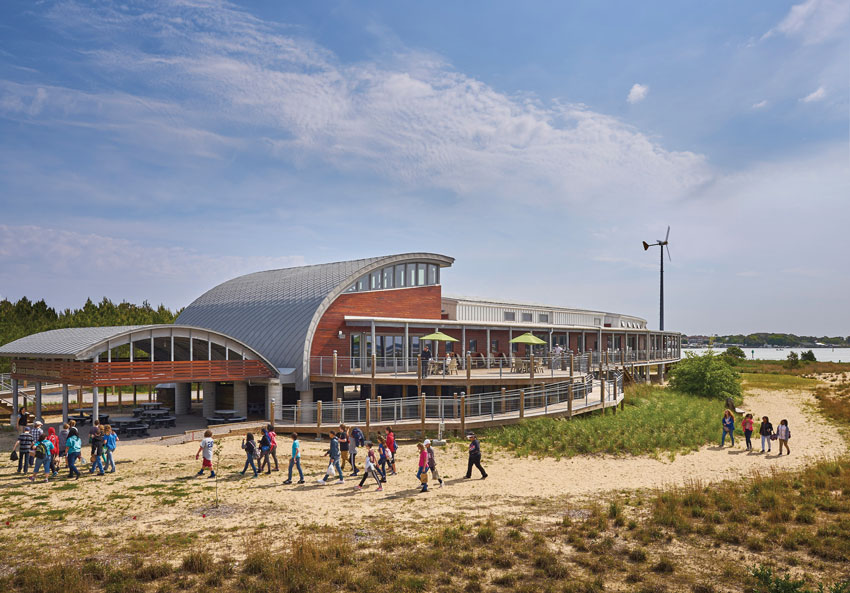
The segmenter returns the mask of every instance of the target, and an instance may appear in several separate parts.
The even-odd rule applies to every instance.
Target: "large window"
[[[472,353],[478,352],[477,341],[477,339],[470,339],[469,342],[469,352],[474,352]]]
[[[505,313],[504,311],[504,320],[507,321],[515,321],[515,313],[506,311]]]
[[[522,313],[522,321],[525,322],[531,322],[533,317],[531,313]]]
[[[492,339],[490,344],[491,352],[496,353],[500,352],[499,351],[499,340],[497,339]]]
[[[437,264],[415,263],[407,263],[388,267],[374,271],[361,277],[350,286],[346,292],[358,292],[420,286],[436,285],[440,283],[440,268]]]

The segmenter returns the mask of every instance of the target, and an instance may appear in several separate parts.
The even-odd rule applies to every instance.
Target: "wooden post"
[[[506,401],[506,388],[502,386],[501,391],[501,413],[505,413]]]
[[[569,385],[568,413],[568,419],[572,420],[571,419],[573,415],[573,405],[574,389],[574,385],[572,380]]]
[[[604,416],[605,410],[605,378],[600,369],[600,379],[601,401],[602,406],[601,411]]]
[[[154,385],[150,384],[148,386],[148,402],[152,402],[152,396],[153,386]]]
[[[371,422],[371,398],[366,398],[366,431],[367,439],[369,438]]]
[[[462,394],[460,398],[460,418],[461,432],[464,437],[466,433],[465,428],[466,408],[465,395]]]
[[[426,407],[426,399],[424,393],[420,397],[420,403],[421,411],[420,409],[421,425],[421,432],[424,440],[425,434]]]
[[[530,381],[531,385],[533,385],[534,377],[534,356],[532,352],[530,355],[529,361],[530,365],[529,369],[530,375]]]
[[[297,402],[296,409],[296,413],[295,422],[297,426],[303,417],[302,414],[302,403],[300,398]]]
[[[525,390],[520,390],[520,396],[519,417],[520,419],[524,418],[525,396]]]
[[[274,424],[275,416],[275,403],[273,399],[270,399],[269,404],[269,422],[270,424]]]
[[[317,400],[316,405],[317,403],[317,436],[320,436],[320,432],[322,421],[322,400]],[[298,403],[298,408],[297,412],[300,418],[301,410],[301,401],[299,398]]]
[[[81,406],[82,398],[82,390],[83,392],[82,386],[79,386],[77,392],[77,406]]]
[[[574,366],[575,368],[574,359],[574,355],[570,354],[570,377],[572,378],[574,374]]]
[[[200,402],[201,400],[201,382],[197,382],[199,383],[196,383],[196,402]]]
[[[343,422],[342,398],[337,397],[336,400],[337,405],[337,409],[336,420],[338,424],[342,424]]]
[[[471,355],[467,353],[466,358],[466,376],[468,383],[471,377]]]
[[[118,403],[119,411],[122,406],[122,386],[118,386]]]
[[[382,421],[382,400],[381,396],[377,396],[377,421],[380,422]]]
[[[613,401],[614,399],[613,413],[616,414],[617,410],[617,405],[616,401],[617,395],[617,388],[616,379],[613,384]]]
[[[459,417],[458,416],[458,404],[457,393],[453,393],[453,418]]]

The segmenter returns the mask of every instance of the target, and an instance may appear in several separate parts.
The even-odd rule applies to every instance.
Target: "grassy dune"
[[[648,386],[635,386],[627,391],[624,409],[615,415],[611,412],[577,417],[572,419],[535,418],[516,425],[486,431],[487,442],[514,451],[520,456],[531,455],[565,457],[594,453],[603,453],[615,455],[668,454],[672,455],[697,449],[708,442],[715,441],[720,437],[720,421],[724,408],[724,402],[686,395],[667,389]]]

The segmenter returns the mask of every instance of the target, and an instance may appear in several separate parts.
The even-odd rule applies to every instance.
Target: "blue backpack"
[[[365,438],[362,432],[359,427],[355,427],[352,432],[352,433],[358,446],[365,446]]]

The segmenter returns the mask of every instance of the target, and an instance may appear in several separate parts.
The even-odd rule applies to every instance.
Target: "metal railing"
[[[600,365],[619,366],[626,364],[678,360],[676,350],[629,350],[594,351],[585,353],[564,352],[560,354],[550,353],[533,357],[533,373],[540,376],[547,374],[554,376],[557,371],[570,372],[571,366],[574,374],[587,373],[591,367],[595,369]],[[410,375],[419,376],[419,357],[387,356],[338,356],[310,356],[310,374],[323,376],[366,375],[375,374],[399,376]],[[531,374],[532,366],[532,357],[506,356],[487,356],[477,353],[468,353],[464,356],[456,355],[436,357],[422,361],[422,376],[438,377],[465,374],[468,369],[498,371],[501,376],[508,373]]]
[[[574,382],[566,381],[525,389],[503,390],[488,393],[445,397],[432,397],[428,396],[369,400],[316,402],[307,404],[285,405],[279,408],[279,419],[275,420],[276,425],[285,426],[307,425],[324,426],[335,426],[341,423],[350,424],[366,424],[367,420],[373,424],[456,421],[463,418],[468,422],[481,420],[562,413],[571,409],[575,411],[602,403],[602,393],[594,389],[594,385],[600,385],[590,374],[577,377]],[[611,379],[605,379],[605,405],[622,400],[622,373],[613,373]],[[568,406],[571,392],[573,406]]]

